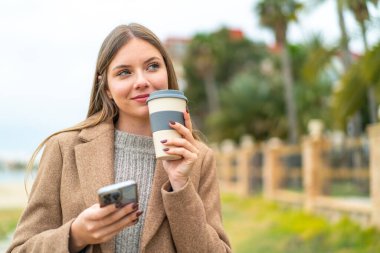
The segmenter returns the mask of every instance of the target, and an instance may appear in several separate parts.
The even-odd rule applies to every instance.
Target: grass
[[[22,211],[22,209],[0,209],[0,240],[1,240],[5,239],[8,234],[12,232],[15,228]]]
[[[360,197],[369,197],[369,185],[367,184],[362,185],[348,181],[343,181],[341,182],[332,182],[331,181],[328,195],[334,196],[345,197],[357,196]]]
[[[224,194],[222,197],[222,205],[224,226],[229,237],[232,245],[233,252],[238,253],[317,253],[321,252],[328,253],[367,253],[380,252],[380,231],[375,230],[374,228],[364,229],[355,223],[346,218],[344,218],[337,223],[333,224],[322,217],[306,214],[301,211],[282,207],[259,198],[242,198],[231,195]]]
[[[332,224],[322,217],[306,214],[301,211],[282,207],[282,206],[266,201],[259,197],[242,198],[229,194],[222,194],[222,206],[224,226],[232,244],[233,253],[321,253],[367,253],[380,252],[380,232],[373,228],[365,229],[360,228],[357,224],[344,217],[339,223]],[[4,239],[7,235],[13,231],[23,209],[5,209],[0,211],[0,240]]]

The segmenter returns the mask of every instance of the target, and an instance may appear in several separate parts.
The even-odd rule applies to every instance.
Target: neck
[[[137,135],[150,136],[152,136],[150,125],[149,118],[136,120],[137,119],[127,119],[122,117],[121,116],[115,124],[115,128],[121,131],[126,132]]]

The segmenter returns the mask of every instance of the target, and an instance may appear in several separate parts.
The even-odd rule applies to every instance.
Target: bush
[[[251,198],[240,198],[235,195],[222,195],[222,206],[225,229],[231,241],[233,252],[240,253],[259,253],[263,252],[274,253],[317,253],[321,252],[328,253],[367,253],[380,252],[380,231],[373,228],[364,229],[347,218],[343,218],[337,223],[333,224],[323,217],[316,216],[268,202],[259,197]]]

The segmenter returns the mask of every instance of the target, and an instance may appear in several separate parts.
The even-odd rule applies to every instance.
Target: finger
[[[96,237],[101,238],[103,238],[106,242],[107,238],[111,238],[120,231],[126,227],[131,226],[137,223],[138,221],[139,216],[141,216],[143,212],[142,210],[136,210],[123,218],[109,225],[98,231]]]
[[[116,211],[117,209],[114,204],[109,205],[102,207],[97,203],[90,207],[89,210],[88,219],[93,220],[98,220],[102,219],[108,215]]]
[[[183,147],[191,152],[198,154],[198,149],[187,140],[183,138],[175,138],[173,139],[172,139],[161,141],[164,145],[169,146]]]
[[[190,130],[191,133],[193,129],[192,127],[192,124],[190,116],[188,109],[185,109],[187,110],[183,113],[184,115],[185,126]]]
[[[195,143],[195,140],[191,132],[188,128],[177,122],[172,121],[168,124],[174,129],[181,135],[190,142],[193,143]]]
[[[110,214],[101,220],[99,224],[100,227],[104,227],[109,225],[110,224],[114,223],[119,220],[128,215],[134,212],[138,209],[138,204],[136,203],[131,203],[127,205]]]
[[[172,147],[170,148],[166,148],[162,150],[166,152],[166,153],[176,155],[182,156],[185,160],[191,161],[195,161],[198,157],[197,153],[191,152],[188,150],[184,148],[180,147]]]

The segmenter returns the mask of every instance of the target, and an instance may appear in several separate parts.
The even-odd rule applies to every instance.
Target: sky
[[[0,159],[28,159],[39,143],[51,133],[73,125],[83,120],[86,115],[97,53],[104,38],[116,25],[136,22],[145,25],[158,35],[162,41],[170,37],[190,37],[199,32],[211,32],[223,26],[242,30],[246,36],[253,40],[265,42],[269,44],[273,43],[273,36],[269,31],[260,27],[257,15],[253,11],[256,0],[223,1],[219,0],[195,0],[189,1],[167,0],[157,1],[117,0],[0,0]],[[301,16],[299,24],[291,25],[289,32],[290,42],[304,42],[313,32],[322,34],[327,44],[335,44],[339,35],[333,0],[326,0],[324,4],[309,7]],[[347,15],[349,30],[357,34],[350,45],[352,50],[358,52],[362,51],[358,30],[351,16]],[[371,32],[369,40],[372,44],[380,38],[379,32]]]

